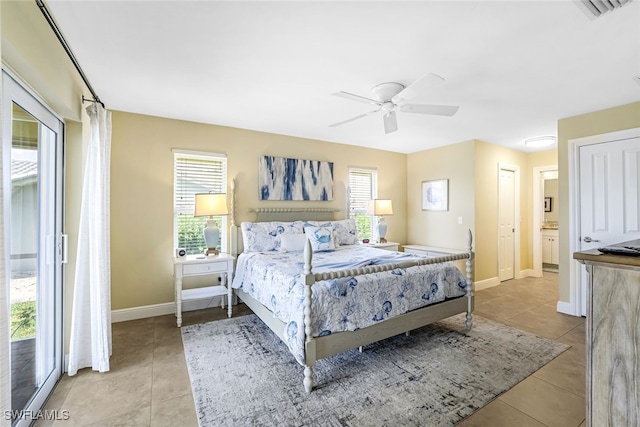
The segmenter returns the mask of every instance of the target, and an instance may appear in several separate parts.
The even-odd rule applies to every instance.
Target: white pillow
[[[282,234],[280,237],[280,252],[294,252],[303,251],[307,240],[307,236],[302,233],[298,234]]]
[[[315,252],[320,252],[331,251],[335,250],[335,240],[333,234],[333,227],[327,227],[305,226],[304,228],[306,236],[311,243],[312,250]]]

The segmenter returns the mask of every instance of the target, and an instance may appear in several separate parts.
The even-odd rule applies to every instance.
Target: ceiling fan
[[[379,112],[383,112],[383,118],[385,133],[387,134],[398,130],[396,114],[396,110],[402,112],[446,116],[453,116],[459,110],[458,106],[418,104],[405,103],[405,97],[415,96],[418,88],[426,83],[431,84],[443,82],[444,78],[431,72],[417,80],[407,87],[399,83],[393,82],[382,83],[371,88],[373,99],[342,91],[331,94],[339,97],[369,104],[376,106],[377,108],[363,114],[329,125],[331,127],[336,127]]]

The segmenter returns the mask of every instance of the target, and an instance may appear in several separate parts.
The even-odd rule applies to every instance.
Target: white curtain
[[[110,292],[110,230],[109,210],[111,123],[111,113],[107,111],[98,103],[93,103],[86,110],[90,118],[91,131],[84,172],[82,199],[76,263],[76,267],[69,353],[68,374],[75,375],[78,369],[89,367],[100,372],[109,371],[109,359],[112,350]]]

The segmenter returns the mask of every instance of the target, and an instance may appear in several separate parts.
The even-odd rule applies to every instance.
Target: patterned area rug
[[[452,426],[506,391],[567,349],[567,345],[555,342],[475,316],[473,329],[468,333],[463,332],[464,318],[459,315],[411,332],[410,336],[400,335],[367,346],[362,354],[354,350],[321,360],[314,365],[315,390],[307,396],[302,385],[303,367],[296,362],[284,344],[255,314],[185,327],[181,331],[200,426],[237,425],[272,426]]]

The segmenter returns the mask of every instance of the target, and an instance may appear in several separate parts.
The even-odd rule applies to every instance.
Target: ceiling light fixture
[[[543,136],[539,137],[531,138],[525,140],[524,142],[526,146],[534,148],[549,146],[555,144],[557,139],[555,136]]]

